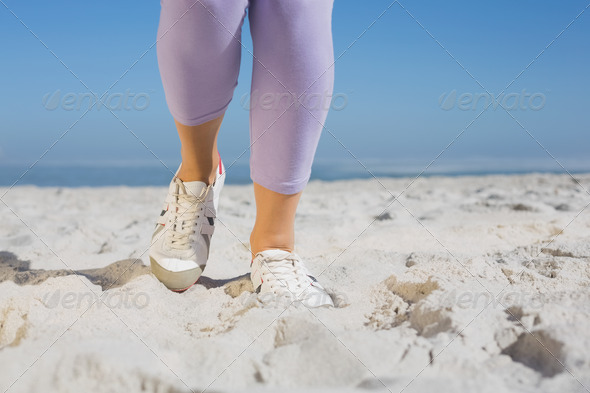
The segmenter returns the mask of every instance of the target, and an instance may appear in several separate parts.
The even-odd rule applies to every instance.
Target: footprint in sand
[[[430,278],[422,282],[409,282],[399,281],[393,274],[382,283],[376,292],[375,299],[376,306],[372,314],[367,316],[368,320],[365,325],[377,330],[391,329],[406,323],[411,328],[416,330],[419,336],[430,337],[442,332],[453,330],[453,325],[449,312],[443,307],[429,303],[427,299],[432,293],[440,288],[438,283]]]

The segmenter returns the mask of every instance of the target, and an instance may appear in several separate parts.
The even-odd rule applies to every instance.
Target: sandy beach
[[[147,252],[151,234],[166,188],[40,188],[28,185],[2,189],[0,232],[0,391],[5,392],[188,392],[244,392],[267,391],[298,392],[427,392],[437,390],[461,392],[590,392],[590,206],[590,174],[531,174],[310,182],[302,198],[296,224],[296,251],[327,289],[338,307],[331,309],[307,309],[278,302],[263,306],[250,286],[248,239],[255,216],[252,186],[225,185],[209,262],[200,282],[182,294],[170,292],[149,273]]]

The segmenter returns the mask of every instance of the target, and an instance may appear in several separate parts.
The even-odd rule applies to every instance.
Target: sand
[[[310,183],[302,199],[296,224],[298,253],[334,298],[337,308],[312,310],[278,303],[261,306],[248,280],[248,240],[255,213],[252,186],[226,186],[221,197],[221,207],[208,265],[199,283],[181,295],[167,290],[149,273],[147,253],[149,238],[165,192],[165,188],[40,188],[28,186],[1,189],[0,271],[0,392],[60,391],[127,392],[239,392],[270,391],[293,392],[420,392],[437,390],[464,392],[590,392],[590,206],[590,175],[530,174],[507,176],[403,178]]]

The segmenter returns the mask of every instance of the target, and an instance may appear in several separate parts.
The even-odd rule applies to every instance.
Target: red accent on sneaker
[[[222,168],[221,159],[219,151],[216,152],[218,152],[219,162],[219,166],[218,164],[219,169],[219,173],[221,176],[222,172]]]
[[[196,282],[183,289],[179,289],[173,290],[172,291],[177,293],[181,293],[189,289],[193,286],[199,281],[197,280]]]

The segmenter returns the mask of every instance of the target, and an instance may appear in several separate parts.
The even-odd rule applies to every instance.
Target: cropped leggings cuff
[[[197,126],[208,122],[212,120],[216,119],[224,114],[229,106],[230,102],[229,102],[221,108],[213,112],[195,117],[197,118],[184,117],[184,115],[180,113],[176,113],[173,108],[169,108],[171,114],[176,121],[186,126]]]

